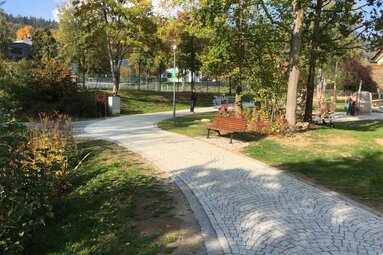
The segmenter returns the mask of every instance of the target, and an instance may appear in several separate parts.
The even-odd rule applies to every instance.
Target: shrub
[[[71,133],[70,120],[67,116],[56,114],[52,116],[41,115],[41,123],[35,123],[35,127],[30,133],[19,123],[9,115],[0,110],[0,254],[14,254],[21,253],[34,231],[44,224],[46,219],[53,216],[52,204],[62,191],[69,186],[68,177],[70,171],[77,162],[77,150]]]
[[[0,213],[0,254],[11,254],[20,253],[23,249],[24,245],[31,236],[33,231],[39,226],[44,224],[46,217],[53,217],[52,207],[48,199],[49,189],[47,185],[50,178],[45,169],[39,164],[35,164],[34,160],[34,156],[28,144],[28,140],[24,128],[7,114],[0,110]]]
[[[53,199],[58,197],[62,191],[70,186],[68,179],[70,170],[74,168],[77,162],[77,148],[73,138],[70,119],[67,115],[60,114],[56,112],[52,116],[44,113],[40,113],[40,123],[34,123],[34,128],[30,133],[30,144],[34,159],[35,164],[41,165],[48,173],[52,175],[52,178],[49,184],[49,188],[51,189],[50,197]]]
[[[49,61],[47,65],[39,66],[36,62],[24,60],[15,63],[3,61],[0,62],[0,94],[2,98],[0,98],[0,106],[10,109],[18,109],[20,113],[24,115],[37,117],[40,112],[54,113],[56,111],[82,116],[90,117],[95,115],[95,111],[94,107],[95,102],[94,96],[90,99],[94,102],[90,108],[89,97],[82,97],[83,93],[79,93],[77,86],[71,79],[71,72],[69,66],[60,63],[56,61]]]
[[[266,135],[271,134],[284,134],[289,130],[287,122],[285,118],[284,114],[282,114],[274,121],[271,120],[271,119],[266,112],[258,109],[254,109],[251,115],[247,114],[250,119],[248,126],[248,130],[251,131],[257,132],[257,133]]]

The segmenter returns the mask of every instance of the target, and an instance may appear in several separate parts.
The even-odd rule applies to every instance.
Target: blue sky
[[[29,16],[42,17],[46,19],[57,19],[55,10],[57,10],[57,6],[60,4],[61,0],[6,0],[6,3],[2,7],[6,12],[15,16]]]

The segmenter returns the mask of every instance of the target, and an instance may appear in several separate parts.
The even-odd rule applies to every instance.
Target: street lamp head
[[[177,46],[176,41],[174,41],[173,48],[175,51],[177,48]]]

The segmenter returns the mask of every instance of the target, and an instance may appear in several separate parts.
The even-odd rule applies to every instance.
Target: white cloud
[[[58,11],[59,13],[58,8],[55,8],[52,12],[52,19],[58,22],[59,22]]]

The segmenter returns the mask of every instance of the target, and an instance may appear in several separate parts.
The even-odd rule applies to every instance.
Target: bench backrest
[[[241,117],[231,116],[227,117],[218,115],[218,116],[215,117],[212,124],[214,126],[220,127],[224,129],[226,128],[230,130],[233,130],[239,132],[244,132],[246,129],[247,124],[247,120]]]

